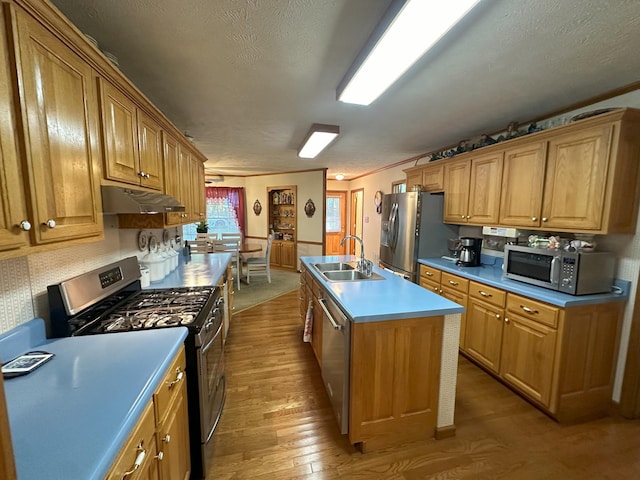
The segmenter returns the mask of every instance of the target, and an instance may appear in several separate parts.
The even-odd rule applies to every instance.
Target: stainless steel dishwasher
[[[342,434],[347,434],[349,425],[349,381],[350,359],[350,321],[333,300],[325,296],[325,298],[319,298],[319,303],[323,311],[322,322],[322,342],[321,367],[323,380],[330,399]]]

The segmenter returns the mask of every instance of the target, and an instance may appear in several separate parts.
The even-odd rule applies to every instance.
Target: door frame
[[[360,188],[352,190],[351,189],[349,213],[349,235],[356,235],[359,233],[362,239],[364,207],[364,188]],[[355,242],[353,239],[348,242],[347,254],[354,254],[355,250]],[[358,205],[358,198],[360,198],[360,205]]]
[[[327,210],[326,205],[326,200],[330,197],[340,197],[341,201],[341,215],[340,213],[342,235],[345,236],[348,232],[347,225],[349,221],[349,216],[348,214],[349,210],[347,202],[347,190],[330,190],[325,192],[325,215]],[[330,233],[332,234],[335,232],[327,232],[326,227],[326,216],[325,218],[325,228],[324,237],[325,249],[328,244],[327,237]],[[344,250],[344,252],[338,254],[343,254],[348,253],[348,245]]]

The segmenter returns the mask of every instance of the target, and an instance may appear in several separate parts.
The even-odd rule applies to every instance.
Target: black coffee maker
[[[480,266],[482,241],[482,238],[466,237],[460,237],[461,248],[457,265],[470,267]]]

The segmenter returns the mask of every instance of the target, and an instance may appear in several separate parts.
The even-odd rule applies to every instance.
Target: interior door
[[[362,238],[363,234],[363,221],[364,189],[359,189],[351,192],[350,219],[350,228],[349,232],[351,235],[355,235]],[[355,241],[351,239],[348,243],[347,252],[349,254],[355,254]]]
[[[328,191],[326,195],[326,231],[325,235],[326,255],[342,255],[346,253],[346,242],[340,247],[340,242],[346,234],[346,192],[342,191]]]

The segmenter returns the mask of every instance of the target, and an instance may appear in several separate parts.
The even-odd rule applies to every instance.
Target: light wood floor
[[[214,439],[215,458],[213,468],[207,480],[245,479],[262,480],[378,479],[391,480],[458,479],[515,479],[519,480],[562,479],[640,479],[640,422],[610,417],[578,425],[559,425],[465,359],[460,359],[455,420],[457,428],[456,437],[437,441],[430,439],[364,455],[356,451],[338,431],[310,345],[303,344],[297,293],[291,293],[234,316],[226,348],[227,402]]]

